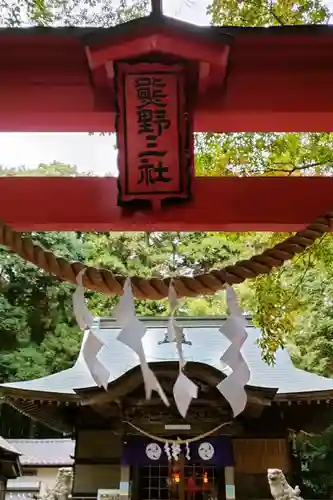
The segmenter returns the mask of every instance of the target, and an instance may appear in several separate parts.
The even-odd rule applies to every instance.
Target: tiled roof
[[[74,456],[75,441],[68,439],[8,439],[8,443],[16,448],[21,454],[20,461],[22,466],[53,466],[57,467],[64,466],[69,466],[73,464],[73,459],[70,457]]]
[[[247,330],[248,338],[242,349],[243,354],[251,371],[249,385],[265,388],[275,388],[281,396],[296,393],[301,393],[327,391],[333,391],[333,379],[327,378],[295,368],[287,350],[280,349],[276,354],[276,363],[272,366],[267,365],[261,358],[261,352],[257,342],[261,331],[251,325]],[[228,340],[220,333],[219,328],[223,323],[223,319],[214,318],[198,319],[189,318],[178,321],[184,325],[185,338],[192,344],[183,346],[184,355],[187,361],[198,362],[215,368],[228,375],[228,367],[222,367],[220,360],[221,354],[226,350],[229,344]],[[76,389],[94,387],[95,383],[90,375],[83,357],[82,349],[75,364],[72,368],[50,376],[35,380],[23,382],[18,382],[0,385],[0,387],[54,393],[65,395],[74,395]],[[100,358],[110,371],[110,382],[114,381],[139,364],[136,354],[130,349],[117,340],[119,329],[114,321],[109,319],[103,319],[101,323],[98,335],[105,344],[100,353]],[[144,346],[148,361],[160,363],[177,360],[176,348],[174,344],[163,343],[166,330],[166,319],[155,320],[145,320],[147,325],[147,332],[144,338]]]
[[[7,489],[6,487],[7,492],[9,491],[14,492],[18,492],[16,493],[22,492],[26,494],[29,492],[38,492],[40,488],[40,481],[35,481],[31,480],[27,481],[25,477],[24,476],[14,479],[9,479],[7,482]],[[10,497],[11,498],[15,497],[15,494]]]
[[[14,446],[9,442],[11,440],[6,440],[0,436],[0,449],[8,453],[10,453],[18,456],[21,455],[21,452]]]

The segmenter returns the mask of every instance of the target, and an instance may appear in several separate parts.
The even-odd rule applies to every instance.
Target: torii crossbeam
[[[325,214],[333,209],[333,178],[315,177],[272,178],[268,177],[240,178],[229,177],[225,178],[203,177],[195,178],[193,184],[193,200],[188,202],[159,211],[136,211],[117,206],[117,180],[113,178],[85,177],[72,178],[32,177],[2,177],[0,181],[0,218],[15,229],[21,231],[56,231],[69,230],[92,231],[199,231],[298,231],[314,221],[318,215]]]
[[[300,230],[319,215],[323,215],[333,209],[333,178],[202,178],[193,176],[192,132],[223,132],[316,131],[331,130],[333,125],[333,26],[287,26],[270,28],[198,27],[162,16],[160,1],[155,1],[151,15],[113,28],[58,28],[0,29],[0,131],[113,132],[117,129],[121,155],[119,180],[107,178],[0,178],[0,219],[19,230],[208,230],[241,231],[255,230],[288,231]],[[135,86],[147,76],[147,64],[151,67],[150,81],[159,81],[156,75],[163,73],[163,86],[168,90],[165,102],[169,115],[159,113],[159,134],[150,136],[142,115],[129,114],[144,105],[142,89],[133,94]],[[166,163],[157,167],[140,156],[153,154],[151,150],[144,152],[141,131],[147,131],[145,148],[157,147],[156,136],[162,141],[155,155],[164,155]],[[157,190],[163,206],[153,203],[153,209],[133,203],[132,199],[149,200]],[[141,162],[138,171],[133,175],[133,150]],[[131,78],[131,64],[141,78]],[[133,130],[135,120],[141,121],[141,130]],[[153,113],[157,111],[148,106],[144,114]],[[167,182],[176,185],[167,192]],[[171,77],[166,71],[172,67]],[[164,202],[168,196],[175,199]]]

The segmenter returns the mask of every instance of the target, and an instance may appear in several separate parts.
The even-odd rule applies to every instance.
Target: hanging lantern
[[[180,476],[179,472],[174,472],[172,475],[172,479],[173,483],[178,484],[180,483]]]
[[[207,472],[204,472],[203,477],[203,482],[204,484],[208,484],[208,477]]]

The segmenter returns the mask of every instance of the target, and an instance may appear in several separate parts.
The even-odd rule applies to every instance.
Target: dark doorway
[[[152,465],[148,466],[139,468],[138,481],[138,500],[167,500],[171,498],[169,494],[169,486],[168,482],[169,476],[169,469],[168,465]]]
[[[135,493],[135,500],[225,500],[225,492],[224,469],[200,464],[186,465],[181,461],[166,465],[152,465],[138,468],[134,487]]]

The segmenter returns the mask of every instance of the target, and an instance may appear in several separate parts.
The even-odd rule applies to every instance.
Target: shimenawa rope
[[[179,297],[193,297],[201,295],[211,295],[224,288],[226,284],[232,285],[241,283],[245,280],[269,273],[273,268],[277,268],[312,245],[319,238],[325,233],[331,231],[333,212],[321,217],[304,230],[289,237],[282,242],[267,250],[246,260],[240,261],[235,264],[203,274],[191,277],[179,276],[172,278],[173,285]],[[65,281],[76,284],[76,277],[81,270],[86,268],[83,279],[83,284],[85,288],[113,296],[122,295],[123,287],[126,277],[114,275],[110,270],[87,266],[79,262],[70,262],[35,244],[30,237],[23,236],[5,224],[0,222],[0,244],[7,246],[10,250],[22,258],[34,264],[41,269]],[[149,299],[156,300],[166,298],[168,294],[170,278],[161,279],[153,278],[147,279],[136,276],[131,278],[134,296],[139,299]]]
[[[231,421],[220,424],[207,432],[202,434],[185,440],[179,439],[176,440],[172,439],[162,438],[149,433],[140,428],[129,421],[123,421],[137,431],[154,441],[160,442],[164,444],[180,444],[178,445],[195,442],[203,439],[213,434],[219,430],[223,427],[231,424]]]

